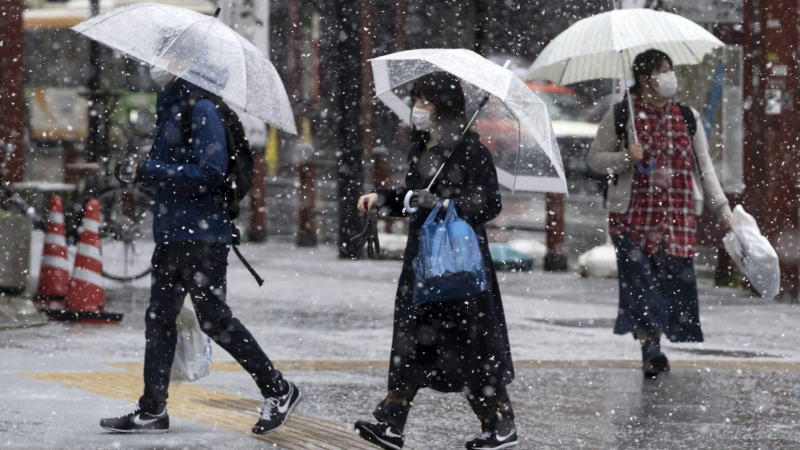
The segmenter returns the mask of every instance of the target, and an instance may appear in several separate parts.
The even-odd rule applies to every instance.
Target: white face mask
[[[659,94],[664,97],[669,98],[673,97],[676,93],[678,88],[678,81],[674,71],[669,71],[657,75],[654,77],[657,83],[656,89]]]
[[[166,87],[169,83],[173,81],[176,77],[175,75],[167,71],[156,66],[150,66],[150,76],[153,81],[162,89]]]
[[[411,114],[411,121],[414,126],[419,130],[424,131],[430,130],[433,126],[433,122],[431,118],[431,112],[425,109],[414,107],[413,106]]]

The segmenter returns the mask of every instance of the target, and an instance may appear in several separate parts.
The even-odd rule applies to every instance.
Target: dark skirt
[[[619,310],[614,330],[615,334],[638,333],[663,333],[671,342],[703,342],[703,337],[699,318],[698,295],[693,259],[678,257],[665,253],[662,247],[655,255],[646,254],[627,234],[620,234],[614,238],[619,276]]]

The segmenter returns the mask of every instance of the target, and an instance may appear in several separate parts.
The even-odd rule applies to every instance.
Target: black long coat
[[[459,217],[471,224],[479,237],[489,282],[487,291],[477,296],[446,302],[426,304],[419,308],[412,307],[412,294],[415,277],[411,264],[418,252],[420,228],[431,210],[421,210],[411,216],[407,243],[395,301],[394,325],[389,374],[389,391],[402,392],[422,387],[429,387],[442,392],[469,390],[479,392],[485,387],[509,384],[514,375],[506,324],[498,282],[492,263],[484,224],[498,215],[502,205],[496,172],[490,152],[480,142],[477,135],[470,132],[453,152],[432,191],[442,198],[448,198],[455,202]],[[427,148],[420,142],[409,152],[409,168],[405,186],[377,190],[380,206],[391,215],[402,215],[403,199],[407,190],[424,189],[443,158],[440,147]]]

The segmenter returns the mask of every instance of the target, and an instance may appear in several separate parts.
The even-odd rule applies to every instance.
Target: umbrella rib
[[[681,43],[689,50],[689,51],[695,58],[698,62],[702,62],[702,58],[699,58],[698,56],[688,44],[685,41]]]
[[[247,110],[248,101],[246,93],[248,84],[247,83],[247,59],[245,56],[244,46],[240,46],[241,53],[241,57],[243,61],[244,73],[244,86],[245,98],[243,104],[243,111],[246,112]],[[264,58],[267,58],[266,54]]]
[[[564,67],[561,74],[559,79],[558,82],[559,85],[562,85],[564,80],[565,75],[570,62],[571,62],[571,59],[567,59],[567,60],[564,65]]]

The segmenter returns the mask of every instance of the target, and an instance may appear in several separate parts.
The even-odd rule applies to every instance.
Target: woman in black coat
[[[387,395],[373,413],[378,423],[358,421],[354,427],[363,438],[384,448],[397,449],[403,446],[403,430],[413,400],[419,388],[428,387],[441,392],[464,392],[482,427],[481,435],[466,444],[468,449],[510,448],[517,443],[513,412],[506,385],[512,381],[514,374],[506,326],[497,278],[492,263],[484,224],[498,215],[501,209],[501,197],[495,169],[490,152],[480,142],[477,134],[470,131],[461,139],[466,120],[464,96],[458,78],[443,72],[435,72],[417,80],[412,91],[414,103],[412,118],[417,134],[408,157],[409,169],[404,186],[377,190],[358,199],[358,207],[361,212],[376,207],[391,215],[400,216],[404,214],[403,204],[407,191],[414,191],[409,204],[419,209],[411,215],[403,266],[395,301],[394,324]],[[479,295],[445,302],[428,303],[418,307],[411,306],[415,277],[411,263],[418,254],[420,229],[430,212],[439,200],[454,202],[459,217],[471,224],[480,240],[480,246],[486,268],[487,290]],[[447,163],[429,193],[425,189],[445,159]]]

